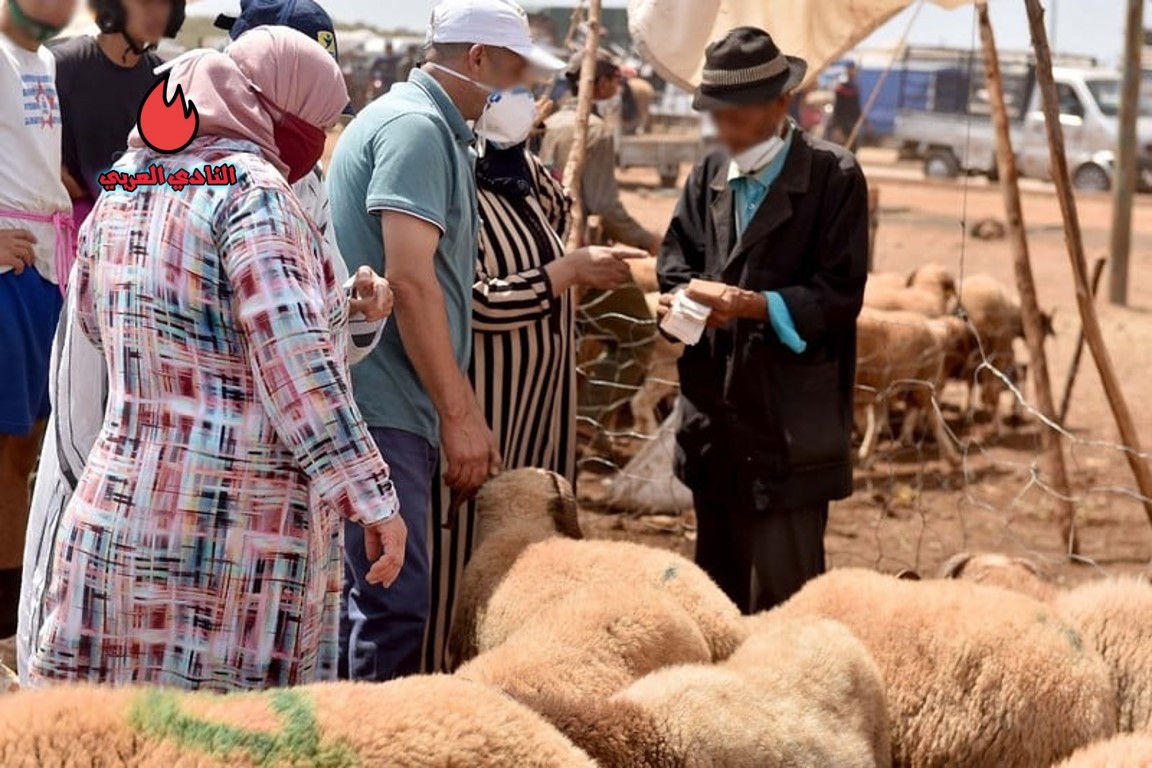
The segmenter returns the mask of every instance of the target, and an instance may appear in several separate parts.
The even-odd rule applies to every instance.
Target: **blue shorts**
[[[58,286],[42,278],[34,267],[27,267],[21,275],[9,272],[0,275],[0,352],[5,370],[0,377],[0,434],[24,436],[29,434],[37,422],[47,418],[50,412],[48,389],[50,354],[63,300]]]

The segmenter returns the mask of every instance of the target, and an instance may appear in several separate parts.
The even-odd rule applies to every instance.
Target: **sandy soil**
[[[1004,431],[999,439],[970,447],[963,468],[954,472],[936,458],[934,446],[899,450],[888,444],[871,473],[858,472],[855,495],[833,506],[827,542],[830,565],[871,567],[889,571],[910,567],[929,574],[956,551],[1003,551],[1026,554],[1046,565],[1061,582],[1074,583],[1099,572],[1118,573],[1142,570],[1152,557],[1152,527],[1135,497],[1135,483],[1122,452],[1113,445],[1119,437],[1090,354],[1085,351],[1068,419],[1068,463],[1081,539],[1080,564],[1069,562],[1038,462],[1038,427],[1034,420]],[[915,167],[894,165],[864,154],[870,184],[880,190],[880,221],[875,269],[905,272],[928,260],[948,265],[957,275],[986,273],[1013,284],[1012,254],[1007,240],[982,241],[965,234],[968,226],[985,218],[1004,219],[1000,189],[981,180],[968,183],[918,181]],[[1152,363],[1152,196],[1137,200],[1130,272],[1129,308],[1115,308],[1103,298],[1097,303],[1111,354],[1147,452],[1152,442],[1152,390],[1145,376]],[[1034,273],[1042,306],[1055,311],[1056,336],[1047,347],[1056,403],[1061,397],[1080,326],[1059,208],[1050,186],[1028,182],[1023,202]],[[586,504],[585,523],[598,535],[634,538],[689,553],[692,547],[693,516],[649,518],[604,514],[595,503],[600,495],[601,463],[586,463],[579,488]],[[654,171],[635,170],[622,175],[626,206],[647,226],[661,230],[670,218],[677,192],[658,189]],[[1089,261],[1107,253],[1111,220],[1111,198],[1084,194],[1076,200]],[[949,421],[963,436],[979,438],[983,428],[967,431],[952,412]],[[622,463],[635,447],[624,445],[612,460]],[[962,403],[960,390],[945,393],[945,403]],[[1107,272],[1101,285],[1101,297],[1107,297]]]

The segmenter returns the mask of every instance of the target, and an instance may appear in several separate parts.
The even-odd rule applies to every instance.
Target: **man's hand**
[[[660,296],[657,308],[657,319],[661,322],[671,310],[672,304],[676,293],[665,293]]]
[[[470,497],[488,479],[500,471],[502,463],[495,438],[487,424],[480,408],[473,398],[469,408],[459,415],[442,415],[441,440],[447,464],[443,477],[445,484],[452,490]]]
[[[400,514],[396,513],[390,518],[381,522],[364,526],[365,542],[365,550],[368,559],[372,564],[366,578],[370,584],[377,584],[387,588],[394,583],[404,565],[407,534],[406,524]]]
[[[391,315],[394,301],[393,293],[387,279],[380,276],[368,266],[361,266],[356,273],[352,289],[352,296],[349,302],[349,315],[363,315],[364,319],[370,322],[382,320]]]
[[[711,308],[707,323],[708,328],[721,328],[735,319],[747,319],[763,321],[768,317],[767,301],[762,293],[747,290],[716,282],[693,279],[685,290],[686,297]]]
[[[664,235],[657,233],[652,233],[652,239],[649,245],[648,250],[649,255],[658,256],[661,250],[664,238]]]
[[[10,267],[17,275],[22,274],[26,266],[34,265],[35,257],[34,246],[37,242],[36,237],[26,229],[0,229],[0,267]]]

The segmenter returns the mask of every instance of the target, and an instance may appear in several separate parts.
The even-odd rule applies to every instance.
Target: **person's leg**
[[[747,612],[751,604],[751,590],[752,552],[750,531],[743,530],[741,523],[743,503],[733,472],[725,470],[724,463],[718,461],[711,464],[712,471],[702,471],[693,484],[693,500],[697,523],[695,561],[716,583],[721,589],[743,612]]]
[[[31,475],[35,467],[45,420],[49,414],[48,380],[51,349],[62,301],[58,287],[42,278],[34,268],[27,268],[20,276],[10,272],[0,276],[0,349],[4,349],[7,371],[0,378],[0,637],[8,637],[16,632],[25,535],[28,519]]]
[[[438,455],[436,448],[416,434],[394,429],[372,429],[372,435],[389,465],[408,533],[404,567],[397,579],[388,590],[364,580],[370,567],[365,553],[363,529],[359,524],[349,523],[345,525],[345,580],[340,629],[341,661],[338,668],[339,675],[352,680],[383,681],[420,672],[423,639],[430,608],[430,583],[428,540],[430,494]]]
[[[796,509],[774,509],[760,512],[749,533],[754,542],[752,592],[752,609],[757,612],[770,609],[782,603],[798,591],[809,580],[825,572],[824,537],[828,515],[828,504],[821,505]]]

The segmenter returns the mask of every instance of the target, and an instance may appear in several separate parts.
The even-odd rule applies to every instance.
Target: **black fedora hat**
[[[794,89],[802,82],[807,71],[807,63],[802,59],[783,54],[766,31],[753,27],[738,27],[708,46],[701,82],[695,93],[693,107],[699,111],[710,111],[768,102]]]

